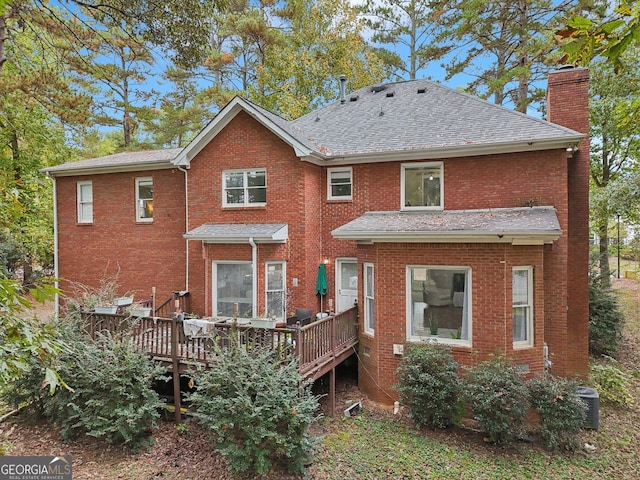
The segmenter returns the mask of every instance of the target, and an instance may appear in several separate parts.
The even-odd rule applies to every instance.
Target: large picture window
[[[432,339],[438,342],[465,345],[471,345],[471,269],[467,267],[453,267],[407,266],[407,339],[414,341]]]
[[[153,182],[152,178],[137,178],[135,182],[136,194],[136,221],[141,222],[149,222],[153,221]]]
[[[92,181],[77,182],[77,219],[78,223],[93,223],[93,204]]]
[[[223,172],[223,206],[261,206],[266,205],[266,169],[253,169],[251,170],[233,170]]]
[[[254,316],[253,291],[253,270],[251,262],[215,262],[213,265],[215,282],[214,287],[214,313],[219,316],[231,317],[234,316],[236,303],[238,306],[238,316],[244,318],[250,318]]]
[[[439,209],[443,208],[443,202],[442,193],[443,189],[442,178],[442,163],[434,163],[407,164],[402,164],[401,187],[402,202],[401,207],[404,210],[435,209]]]
[[[533,345],[533,290],[532,285],[533,275],[533,271],[532,267],[513,267],[512,276],[513,340],[514,348],[521,348],[528,347]]]
[[[373,335],[375,330],[375,321],[374,298],[374,265],[366,262],[364,265],[364,329],[366,333]]]
[[[285,262],[267,262],[266,267],[266,307],[268,316],[272,316],[279,320],[284,320],[286,304],[285,289],[286,282],[285,277]]]

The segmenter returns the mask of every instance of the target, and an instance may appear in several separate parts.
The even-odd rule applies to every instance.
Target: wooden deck
[[[303,377],[316,379],[330,372],[330,407],[332,413],[335,406],[335,367],[352,355],[358,342],[358,325],[357,307],[313,322],[305,326],[281,328],[264,328],[211,321],[196,335],[186,335],[182,319],[154,317],[132,318],[125,315],[83,312],[88,332],[94,337],[101,331],[117,332],[132,329],[134,342],[155,360],[167,364],[174,376],[174,395],[176,399],[176,421],[179,417],[179,375],[197,365],[203,365],[210,368],[215,366],[216,356],[234,341],[250,346],[254,345],[278,349],[283,359],[294,357],[298,359],[300,373]]]

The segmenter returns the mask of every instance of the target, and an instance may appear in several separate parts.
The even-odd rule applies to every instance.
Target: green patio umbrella
[[[323,310],[323,297],[327,294],[328,290],[328,286],[325,265],[322,263],[320,263],[318,270],[316,285],[316,294],[320,294],[321,304],[321,313]]]

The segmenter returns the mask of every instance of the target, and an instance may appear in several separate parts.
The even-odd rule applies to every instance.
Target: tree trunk
[[[599,243],[600,241],[599,250],[599,263],[600,267],[601,281],[604,286],[611,286],[610,277],[611,274],[609,264],[609,258],[608,245],[609,241],[608,228],[608,224],[606,223],[599,227]]]
[[[4,47],[7,36],[6,22],[4,16],[0,16],[0,71],[6,59],[4,55],[5,49]]]

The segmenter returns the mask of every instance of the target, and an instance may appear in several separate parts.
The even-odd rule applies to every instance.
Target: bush
[[[575,381],[548,376],[541,378],[534,378],[528,383],[531,405],[539,417],[540,434],[546,448],[553,451],[562,450],[574,451],[580,444],[578,437],[584,423],[587,407],[586,403],[577,394],[577,385]]]
[[[489,441],[496,444],[506,444],[518,438],[523,432],[528,406],[528,390],[519,371],[502,357],[494,357],[479,364],[470,370],[468,381],[465,388],[465,396],[473,413],[473,417],[481,426],[488,436]]]
[[[619,369],[613,365],[609,364],[592,364],[590,367],[590,375],[589,379],[591,384],[598,391],[599,397],[605,401],[620,406],[629,408],[633,406],[634,401],[627,388],[627,380],[625,374]]]
[[[218,452],[225,456],[233,471],[253,471],[263,475],[275,461],[283,461],[291,472],[303,472],[306,461],[317,440],[309,436],[309,426],[319,418],[316,413],[319,406],[318,397],[312,396],[309,385],[301,386],[301,378],[296,360],[281,362],[278,351],[257,347],[247,350],[238,345],[219,353],[219,360],[214,369],[194,373],[196,391],[188,397],[193,407],[200,415],[200,420],[210,431]]]
[[[418,426],[424,426],[432,428],[443,428],[458,423],[462,415],[461,384],[458,375],[458,365],[453,359],[450,349],[444,345],[432,343],[410,344],[405,346],[404,354],[396,373],[399,382],[397,388],[400,393],[400,401],[410,405],[412,417]]]
[[[599,280],[591,279],[589,287],[589,350],[591,354],[595,356],[606,355],[615,357],[622,341],[622,330],[624,318],[619,309],[616,298],[611,289],[605,286]]]

